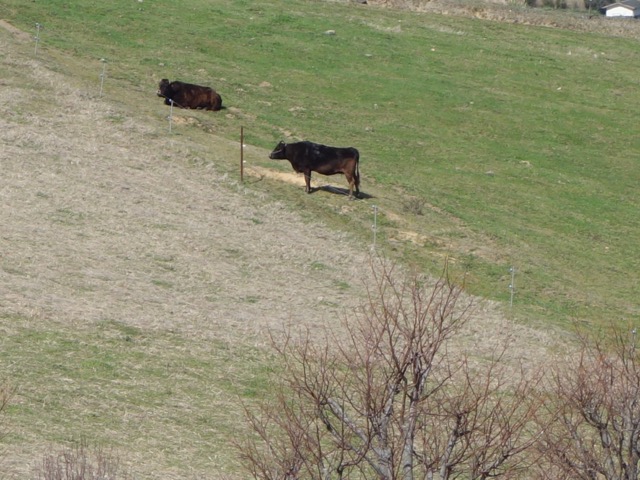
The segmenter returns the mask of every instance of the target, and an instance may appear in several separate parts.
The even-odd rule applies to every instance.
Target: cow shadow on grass
[[[325,185],[317,187],[312,187],[310,193],[313,193],[317,191],[322,191],[337,195],[349,196],[349,190],[346,188],[337,187],[330,185]],[[375,197],[366,193],[360,191],[358,195],[354,194],[354,199],[370,199]]]
[[[349,196],[349,192],[348,188],[342,188],[329,185],[325,185],[323,186],[315,187],[311,187],[310,194],[315,193],[317,191],[322,191],[337,195]],[[260,182],[268,177],[263,174],[249,180],[242,180],[245,182],[252,184]],[[360,193],[356,196],[354,192],[354,199],[370,199],[375,198],[374,196],[360,191]]]

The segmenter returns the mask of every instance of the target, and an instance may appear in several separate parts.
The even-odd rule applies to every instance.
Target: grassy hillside
[[[268,2],[191,0],[188,5],[162,0],[4,1],[2,18],[21,31],[0,28],[0,194],[4,207],[0,213],[0,377],[19,389],[6,417],[0,417],[0,477],[24,478],[43,452],[81,438],[116,449],[136,478],[220,478],[240,472],[231,442],[241,427],[242,405],[264,393],[269,360],[263,348],[265,329],[286,325],[327,326],[361,297],[375,205],[379,208],[377,247],[421,269],[439,273],[447,256],[455,273],[466,272],[469,291],[509,304],[510,266],[516,266],[513,317],[521,323],[562,326],[574,318],[598,326],[609,320],[637,322],[639,139],[633,132],[640,100],[634,92],[640,73],[637,39],[590,32],[585,18],[582,32],[349,4],[306,1]],[[281,183],[290,166],[267,159],[268,151],[283,137],[359,148],[365,198],[354,202],[325,191],[304,195],[302,177]],[[216,86],[228,109],[218,113],[178,111],[170,134],[167,108],[155,94],[158,81],[164,77]],[[496,310],[479,314],[466,339],[490,349],[492,337],[505,329]],[[545,355],[549,337],[527,330],[513,349],[528,361]],[[245,130],[246,185],[237,184],[239,127]],[[317,184],[345,185],[344,178],[316,178]],[[35,22],[43,25],[35,56]],[[107,61],[103,97],[98,97],[103,67]]]
[[[640,142],[632,132],[640,100],[632,93],[639,71],[637,42],[616,37],[447,16],[410,13],[349,4],[295,1],[282,2],[194,1],[187,6],[168,1],[63,2],[54,0],[27,3],[8,0],[4,16],[17,27],[35,32],[35,22],[43,24],[41,47],[46,54],[72,56],[84,69],[73,72],[97,83],[102,57],[108,61],[107,96],[155,116],[165,114],[153,92],[162,77],[215,85],[229,108],[224,115],[195,115],[212,131],[235,141],[243,124],[247,143],[268,150],[280,139],[306,139],[328,144],[357,146],[361,152],[364,191],[376,197],[366,201],[380,207],[382,242],[422,268],[440,268],[443,256],[450,256],[461,271],[467,271],[471,291],[500,300],[509,299],[509,266],[516,266],[516,311],[526,318],[561,324],[572,318],[598,323],[611,318],[638,318],[635,296],[638,261],[638,154]],[[351,215],[340,215],[344,200],[321,193],[303,199],[299,188],[281,187],[282,194],[309,213],[370,237],[371,212],[362,207]],[[261,166],[286,168],[265,159]]]
[[[348,236],[315,222],[305,222],[282,202],[226,173],[224,163],[238,153],[237,144],[194,129],[168,136],[165,117],[146,117],[131,105],[98,96],[97,84],[70,74],[66,56],[61,63],[47,53],[35,60],[30,36],[1,21],[0,36],[0,226],[0,403],[5,385],[16,390],[6,411],[0,406],[0,479],[47,478],[37,472],[47,451],[55,455],[64,447],[81,440],[116,452],[124,474],[116,478],[221,478],[240,469],[232,441],[242,430],[242,404],[267,393],[266,372],[270,367],[266,330],[276,333],[288,326],[329,327],[362,297],[367,257]],[[353,263],[336,260],[333,247],[344,253]]]

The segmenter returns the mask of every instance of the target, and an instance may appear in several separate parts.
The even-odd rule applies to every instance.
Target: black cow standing
[[[168,79],[162,79],[159,85],[157,95],[165,98],[164,104],[169,105],[172,103],[177,107],[191,109],[201,109],[217,111],[222,108],[222,100],[220,96],[216,91],[209,87],[186,83],[179,81],[174,81],[170,83]]]
[[[311,194],[311,172],[316,172],[325,175],[344,174],[349,184],[349,196],[353,199],[353,192],[355,187],[356,198],[359,194],[360,179],[359,174],[359,153],[357,149],[351,147],[343,148],[332,147],[305,141],[287,144],[281,140],[268,157],[272,159],[285,159],[289,161],[295,171],[304,174],[306,185],[305,191]]]

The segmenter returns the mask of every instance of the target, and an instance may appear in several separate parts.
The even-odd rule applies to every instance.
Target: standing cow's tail
[[[359,152],[357,149],[353,149],[355,150],[355,156],[354,154],[356,166],[355,164],[355,185],[356,197],[359,197],[360,178],[359,167]]]

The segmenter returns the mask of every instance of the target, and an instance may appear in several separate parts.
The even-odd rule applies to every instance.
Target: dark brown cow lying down
[[[165,98],[164,104],[169,105],[174,105],[181,108],[196,109],[201,109],[217,111],[222,108],[222,100],[219,94],[209,87],[186,83],[178,81],[169,82],[169,79],[162,79],[159,85],[157,95]]]
[[[359,153],[357,149],[350,147],[344,148],[332,147],[305,141],[287,144],[281,140],[268,157],[272,159],[287,159],[296,172],[304,173],[306,185],[305,192],[311,193],[310,181],[312,171],[325,175],[344,174],[349,184],[349,196],[353,199],[353,192],[355,187],[356,198],[359,194],[360,179],[359,174]]]

